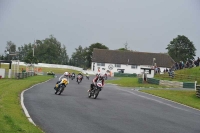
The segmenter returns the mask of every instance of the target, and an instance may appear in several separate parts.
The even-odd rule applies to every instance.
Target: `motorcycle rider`
[[[71,77],[74,77],[75,79],[75,75],[74,71],[71,75]]]
[[[89,90],[87,91],[89,92],[94,89],[94,86],[96,86],[97,82],[100,81],[102,82],[102,89],[104,85],[104,77],[103,79],[104,75],[100,73],[99,75],[98,73],[98,77],[97,75],[93,80]],[[101,90],[100,89],[100,91],[101,91]]]
[[[83,76],[82,72],[79,72],[77,76],[77,83],[78,81],[78,77],[80,74],[81,78],[81,82],[83,78]]]
[[[86,77],[89,78],[89,74],[87,73],[86,72]]]
[[[63,78],[67,78],[68,82],[69,85],[69,72],[64,72],[64,74],[60,76],[58,81],[57,82],[55,88],[54,86],[55,91],[57,87],[58,88],[60,84],[59,84],[62,80]]]

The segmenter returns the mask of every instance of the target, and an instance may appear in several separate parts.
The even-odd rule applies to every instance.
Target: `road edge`
[[[26,116],[30,123],[31,122],[35,127],[36,125],[30,116],[27,109],[26,108],[24,104],[24,92],[40,84],[46,83],[47,82],[53,79],[49,79],[49,80],[39,83],[36,84],[32,86],[27,89],[23,90],[21,93],[21,100],[20,98],[21,105]]]
[[[197,110],[195,111],[200,111],[200,109],[195,108],[188,105],[183,104],[169,99],[161,97],[162,96],[159,96],[145,92],[139,90],[135,90],[135,88],[130,89],[132,88],[130,87],[124,87],[124,88],[128,88],[133,91],[133,90],[144,94],[156,97],[161,99],[175,103],[189,108],[192,109]],[[108,83],[111,85],[114,85],[120,87],[122,87],[117,84]],[[122,90],[123,90],[123,88],[123,87],[119,89]],[[129,92],[129,93],[131,92],[127,91],[125,92]],[[136,87],[139,88],[141,87]]]

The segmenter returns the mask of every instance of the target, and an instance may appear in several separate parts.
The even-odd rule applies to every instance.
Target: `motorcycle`
[[[63,78],[59,84],[61,85],[56,84],[56,89],[55,94],[59,93],[58,94],[58,95],[62,95],[61,94],[64,90],[67,84],[68,84],[68,80],[65,78]]]
[[[102,81],[98,81],[96,85],[97,86],[94,86],[92,90],[89,92],[88,91],[88,96],[90,99],[93,95],[93,97],[95,100],[99,94],[100,90],[101,92],[102,86]]]
[[[75,75],[73,74],[72,73],[71,80],[75,79]]]
[[[86,77],[89,81],[89,75],[86,75]]]
[[[81,80],[82,76],[80,75],[78,75],[77,79],[78,77],[78,82],[77,80],[78,84],[82,81]]]

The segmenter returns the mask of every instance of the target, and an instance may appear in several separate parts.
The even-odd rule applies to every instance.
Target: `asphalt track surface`
[[[127,88],[122,88],[115,85],[106,84],[102,91],[100,93],[97,99],[88,98],[87,91],[92,79],[88,80],[85,77],[79,85],[75,80],[70,80],[69,84],[61,95],[55,95],[53,87],[54,87],[57,80],[56,78],[45,83],[35,86],[24,93],[24,103],[31,117],[37,126],[38,126],[46,133],[200,133],[200,111],[157,97]]]

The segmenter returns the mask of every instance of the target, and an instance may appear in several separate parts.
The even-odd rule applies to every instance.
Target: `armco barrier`
[[[194,89],[195,87],[195,83],[187,82],[183,82],[183,88],[190,88]]]
[[[196,88],[196,96],[200,98],[200,85],[197,85]]]
[[[142,84],[143,82],[143,78],[138,78],[138,83]]]
[[[160,81],[160,80],[152,78],[147,78],[147,82],[151,84],[154,84],[159,85]]]

